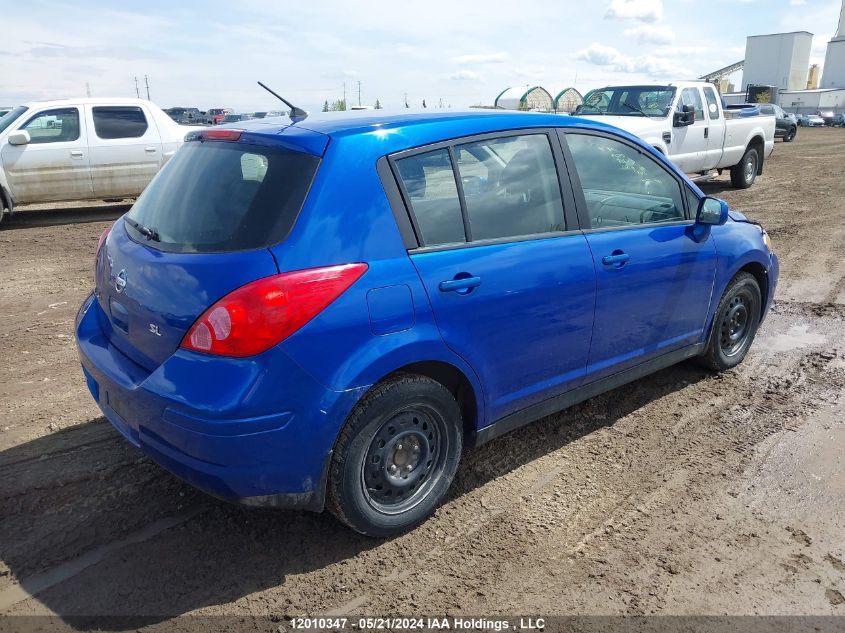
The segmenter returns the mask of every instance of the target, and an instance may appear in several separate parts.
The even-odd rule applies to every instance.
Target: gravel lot
[[[77,362],[72,330],[76,309],[91,288],[93,255],[99,234],[126,206],[25,211],[0,227],[0,589],[0,614],[149,615],[161,620],[188,613],[252,616],[336,613],[381,615],[464,614],[845,614],[845,215],[845,129],[802,129],[793,144],[778,143],[764,175],[749,191],[732,191],[725,176],[705,188],[768,227],[782,264],[776,303],[744,365],[717,377],[689,363],[671,368],[539,422],[466,454],[449,498],[428,523],[400,538],[378,542],[352,533],[327,516],[241,509],[212,500],[180,483],[129,446],[100,415],[89,396]]]

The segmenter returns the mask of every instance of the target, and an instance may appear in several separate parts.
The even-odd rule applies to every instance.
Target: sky
[[[747,35],[803,30],[815,34],[810,63],[823,63],[825,46],[837,26],[841,0],[509,0],[311,0],[301,1],[241,0],[180,3],[161,0],[121,3],[103,1],[0,0],[0,107],[30,100],[82,96],[135,97],[135,76],[144,97],[144,75],[148,77],[151,99],[161,106],[231,107],[238,111],[279,109],[279,103],[255,84],[259,79],[292,102],[311,111],[343,95],[345,82],[348,103],[357,104],[359,81],[362,104],[402,108],[406,96],[412,107],[426,105],[457,108],[492,103],[497,94],[509,86],[542,85],[551,91],[575,85],[582,93],[605,84],[694,78],[742,59]]]

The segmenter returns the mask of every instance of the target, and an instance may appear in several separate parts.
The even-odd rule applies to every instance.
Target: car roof
[[[49,106],[80,105],[118,105],[152,104],[147,100],[135,98],[105,98],[85,97],[83,98],[66,98],[60,99],[38,100],[31,101],[21,104],[29,108]]]
[[[421,112],[410,111],[362,110],[337,113],[317,113],[295,122],[287,117],[275,117],[237,122],[230,125],[254,135],[273,137],[284,143],[283,137],[290,138],[294,134],[303,140],[310,135],[334,138],[358,136],[378,139],[380,145],[388,153],[454,138],[517,129],[551,127],[578,127],[613,131],[627,137],[633,138],[628,134],[602,123],[582,118],[558,114],[536,113],[486,109],[464,111],[440,110]]]

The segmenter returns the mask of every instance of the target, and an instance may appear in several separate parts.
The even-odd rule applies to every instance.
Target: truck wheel
[[[330,467],[327,495],[327,508],[341,521],[356,531],[369,536],[386,537],[402,533],[420,524],[433,512],[446,493],[456,472],[462,449],[462,421],[460,409],[454,397],[442,384],[423,376],[403,374],[378,385],[357,404],[340,433]]]
[[[790,142],[794,140],[796,136],[797,131],[795,126],[794,126],[789,129],[783,139],[784,142]]]
[[[759,164],[759,156],[756,148],[748,148],[741,161],[736,165],[731,168],[730,174],[733,187],[741,189],[747,189],[755,182]]]
[[[699,359],[703,365],[715,371],[720,372],[737,366],[745,357],[755,337],[761,315],[762,297],[759,285],[755,277],[748,272],[740,272],[729,284],[716,310],[704,353]]]

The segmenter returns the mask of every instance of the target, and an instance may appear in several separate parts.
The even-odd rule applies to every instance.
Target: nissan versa
[[[173,473],[214,496],[247,504],[324,509],[361,533],[383,537],[409,529],[430,515],[449,488],[464,447],[479,444],[592,396],[693,356],[717,372],[736,366],[745,357],[774,294],[779,267],[766,231],[717,199],[707,197],[658,152],[624,131],[588,120],[539,113],[450,112],[417,115],[372,112],[240,122],[241,129],[219,128],[193,132],[129,211],[101,237],[96,258],[96,288],[80,307],[75,330],[89,390],[111,423],[131,442]]]

